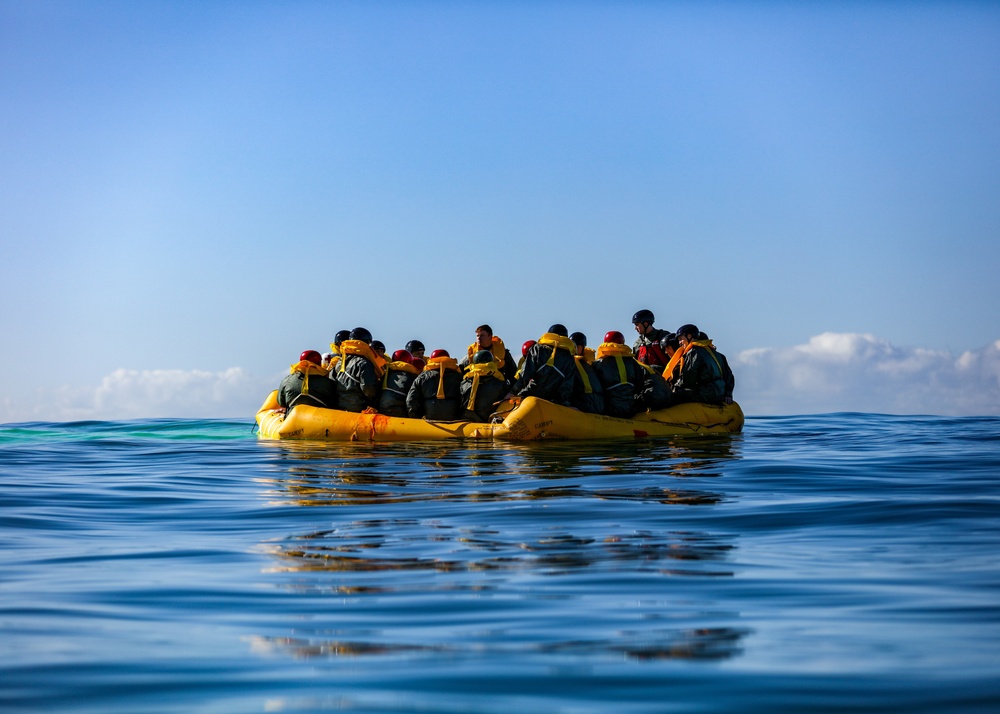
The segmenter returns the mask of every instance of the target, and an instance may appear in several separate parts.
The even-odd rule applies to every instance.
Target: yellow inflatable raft
[[[532,397],[505,405],[503,422],[496,424],[465,422],[444,422],[341,411],[300,405],[287,414],[277,405],[277,390],[268,396],[256,416],[260,437],[265,439],[386,442],[436,440],[461,438],[521,441],[551,439],[612,439],[738,433],[743,429],[744,415],[738,404],[719,406],[700,404],[685,404],[658,411],[642,413],[630,420],[585,413]]]

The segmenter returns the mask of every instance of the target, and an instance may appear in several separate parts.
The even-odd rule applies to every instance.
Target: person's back
[[[415,418],[422,417],[431,420],[449,421],[458,419],[462,411],[461,394],[461,370],[455,360],[444,350],[434,350],[423,371],[413,382],[407,395],[406,401],[408,416]]]
[[[396,417],[407,417],[406,397],[413,382],[421,371],[414,365],[412,356],[407,350],[396,350],[392,356],[392,361],[387,364],[383,379],[380,393],[379,410],[381,414]]]
[[[474,354],[472,363],[467,368],[460,387],[462,404],[464,408],[462,419],[470,421],[488,422],[498,403],[502,401],[507,392],[507,383],[505,377],[499,370],[493,354],[485,349]]]
[[[605,407],[603,393],[603,387],[599,377],[587,360],[587,355],[581,354],[575,357],[575,377],[570,402],[571,406],[584,412],[599,414],[604,413]]]
[[[711,339],[702,331],[699,336],[700,340],[707,343],[707,345],[712,351],[722,372],[724,383],[724,393],[723,404],[729,404],[733,403],[733,394],[735,386],[735,378],[725,355],[718,351]]]
[[[342,356],[337,367],[330,375],[337,381],[339,409],[352,412],[361,412],[370,407],[377,408],[379,404],[380,381],[383,371],[383,363],[370,347],[371,335],[366,328],[355,328],[351,333],[351,338],[342,342],[340,346]]]
[[[620,332],[612,331],[605,335],[605,340],[598,349],[594,369],[603,387],[604,413],[610,416],[622,418],[630,418],[643,408],[641,398],[647,386],[648,373],[645,367],[636,361],[630,348],[624,344],[624,337]]]
[[[671,384],[673,402],[678,403],[696,402],[721,405],[725,402],[726,384],[720,362],[708,342],[699,340],[700,332],[696,326],[688,324],[678,329],[677,335],[681,346],[680,355],[680,369]]]
[[[322,367],[320,354],[314,350],[302,351],[299,362],[291,366],[289,374],[284,378],[279,386],[277,398],[279,406],[289,409],[301,404],[325,408],[337,408],[337,387],[329,378],[328,371]]]
[[[550,401],[557,404],[569,406],[575,377],[575,344],[568,338],[566,328],[558,324],[552,326],[528,351],[521,372],[511,391],[517,396],[522,397],[532,396]]]

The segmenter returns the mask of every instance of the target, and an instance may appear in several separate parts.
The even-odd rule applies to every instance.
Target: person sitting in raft
[[[519,397],[533,396],[564,406],[569,406],[575,377],[575,361],[576,345],[569,339],[567,329],[561,324],[553,324],[527,352],[520,376],[511,389],[512,394]]]
[[[383,342],[377,340],[373,340],[370,345],[373,351],[385,362],[389,361],[386,357],[386,348]]]
[[[692,402],[721,405],[725,397],[726,387],[720,363],[708,342],[699,340],[700,331],[694,324],[686,324],[677,329],[677,334],[680,348],[673,356],[665,371],[673,377],[670,383],[673,403],[678,404]]]
[[[569,335],[569,336],[576,346],[576,355],[583,357],[587,364],[591,365],[595,362],[596,354],[592,348],[587,347],[587,339],[585,334],[581,332],[575,332]]]
[[[575,332],[570,335],[570,339],[575,343],[577,350],[575,357],[575,375],[570,402],[571,406],[583,412],[599,414],[604,412],[603,388],[599,379],[592,367],[594,351],[586,347],[586,336],[579,332]],[[590,359],[588,360],[588,350]]]
[[[350,339],[350,330],[340,330],[335,334],[334,341],[330,343],[331,355],[328,366],[331,372],[338,366],[341,355],[340,346],[344,340]]]
[[[631,320],[638,335],[633,347],[633,355],[641,363],[649,366],[658,372],[662,373],[665,366],[670,359],[664,352],[660,344],[661,339],[668,335],[667,331],[652,327],[656,316],[649,309],[638,310],[633,316]]]
[[[314,350],[306,350],[301,353],[299,362],[291,366],[290,372],[282,381],[279,386],[277,398],[279,406],[290,409],[300,404],[326,408],[336,408],[338,396],[336,386],[329,378],[328,371],[322,367],[320,354]]]
[[[732,371],[724,354],[718,351],[710,338],[702,331],[699,335],[699,340],[707,343],[718,361],[723,374],[725,389],[723,400],[723,404],[733,404],[733,393],[735,385],[735,379]]]
[[[644,408],[643,396],[649,379],[650,370],[636,360],[631,349],[624,342],[624,336],[619,331],[609,331],[604,337],[604,341],[598,348],[594,369],[602,385],[605,406],[604,414],[615,417],[629,419]]]
[[[507,381],[499,369],[493,351],[481,350],[474,354],[460,385],[461,400],[465,410],[461,417],[463,420],[488,423],[497,406],[504,398],[508,390]]]
[[[412,356],[407,350],[396,350],[392,356],[392,361],[387,363],[381,386],[379,405],[379,413],[394,417],[407,417],[406,397],[413,382],[420,373],[420,369],[414,365]]]
[[[322,354],[321,366],[329,372],[331,368],[331,362],[334,356],[333,352],[327,352]]]
[[[466,370],[472,362],[475,354],[482,350],[490,351],[493,356],[493,361],[497,363],[498,369],[503,375],[508,384],[513,384],[517,368],[511,355],[500,338],[494,335],[491,327],[487,323],[475,328],[476,341],[468,346],[466,355],[459,364],[462,369]]]
[[[450,421],[458,419],[462,411],[461,390],[462,373],[457,361],[451,358],[447,350],[439,349],[433,351],[423,371],[414,379],[406,398],[408,415],[412,418],[423,417],[430,420]]]
[[[407,342],[404,349],[409,352],[415,360],[425,360],[425,346],[420,340],[414,339]]]
[[[365,328],[359,326],[350,332],[349,339],[345,339],[340,345],[342,355],[336,369],[331,372],[331,377],[337,381],[339,408],[345,411],[361,412],[368,408],[376,409],[379,404],[379,393],[381,378],[384,371],[384,361],[371,348],[370,343],[372,339],[371,333]]]
[[[536,344],[536,340],[527,340],[522,345],[521,349],[522,355],[517,364],[514,380],[516,382],[519,378],[528,352],[532,346]]]

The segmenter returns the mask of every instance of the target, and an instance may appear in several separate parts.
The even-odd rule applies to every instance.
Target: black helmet
[[[549,333],[555,334],[563,337],[567,337],[568,333],[567,329],[564,325],[556,323],[550,326],[548,330]]]
[[[336,333],[334,340],[334,344],[337,345],[341,344],[345,339],[350,339],[350,330],[341,330]]]
[[[472,361],[476,364],[485,364],[494,361],[494,355],[488,350],[480,350],[475,353]]]
[[[581,332],[575,332],[569,335],[569,337],[577,346],[585,347],[587,344],[587,339],[585,334]]]
[[[655,317],[652,311],[643,308],[635,313],[632,318],[632,324],[647,323],[651,324],[655,322]]]
[[[670,347],[676,350],[680,347],[676,334],[669,332],[661,338],[659,342],[661,348],[665,350]]]
[[[371,343],[372,337],[370,331],[362,327],[355,327],[350,333],[350,340],[359,340],[366,343]]]
[[[693,335],[697,339],[700,333],[699,328],[692,324],[685,324],[678,328],[675,334],[679,337],[683,335]]]
[[[423,343],[417,339],[413,339],[406,343],[405,348],[408,351],[412,353],[418,351],[424,351],[425,347]]]
[[[372,349],[383,353],[386,351],[385,344],[378,340],[372,340],[371,345]]]

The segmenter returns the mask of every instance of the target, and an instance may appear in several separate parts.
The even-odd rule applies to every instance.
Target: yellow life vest
[[[592,394],[593,391],[589,376],[583,366],[583,363],[586,362],[586,355],[577,355],[575,359],[575,364],[577,371],[580,376],[584,386],[584,390],[586,394]]]
[[[502,340],[498,337],[493,335],[490,350],[494,357],[499,370],[505,366],[505,359],[506,349]],[[470,364],[475,353],[483,349],[479,345],[477,341],[467,347],[468,359]]]
[[[355,355],[364,357],[370,361],[374,365],[377,378],[381,378],[384,372],[386,361],[380,356],[366,343],[360,340],[343,340],[340,346],[340,351],[343,356],[339,361],[339,368],[342,373],[346,368],[346,355]]]
[[[474,409],[475,400],[478,390],[481,378],[491,376],[502,381],[506,380],[503,375],[499,370],[497,362],[493,361],[487,363],[476,363],[470,364],[466,372],[466,378],[472,377],[472,385],[469,399],[467,407],[470,411]]]
[[[439,371],[439,382],[436,399],[445,399],[444,386],[444,375],[446,370],[452,370],[461,373],[461,369],[455,359],[450,357],[439,357],[435,358],[430,358],[427,362],[424,368],[424,372],[432,371],[436,370]]]
[[[578,355],[586,361],[586,363],[592,365],[594,362],[596,357],[595,350],[589,347],[584,347],[583,355]]]
[[[290,366],[290,373],[301,373],[303,376],[303,384],[301,394],[305,395],[309,395],[308,382],[309,375],[327,377],[329,376],[328,370],[321,366],[307,360],[303,360]]]

